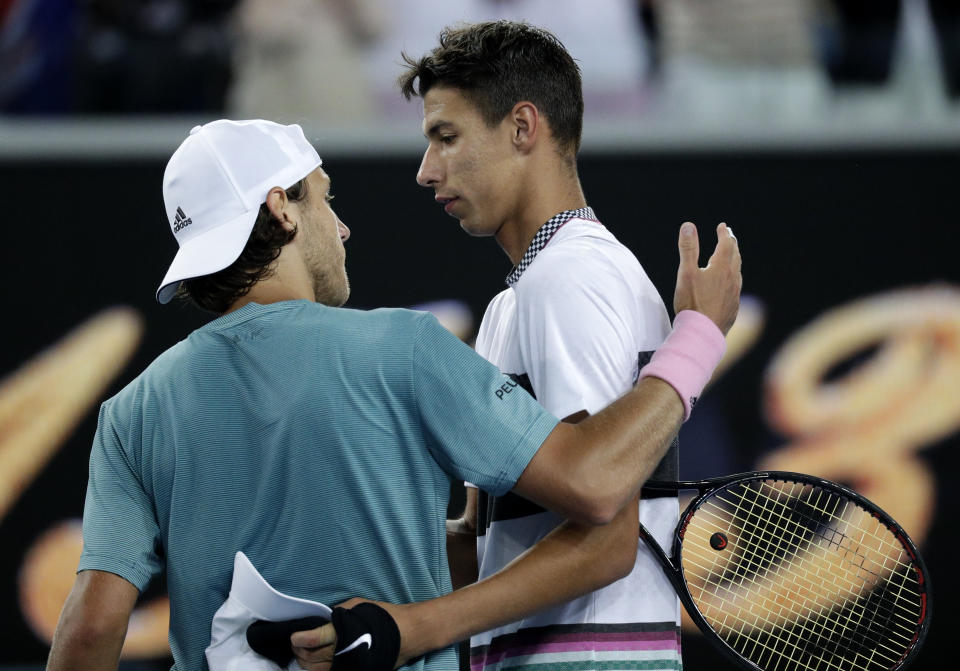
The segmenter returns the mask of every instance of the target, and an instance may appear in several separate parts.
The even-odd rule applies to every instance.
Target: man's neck
[[[531,196],[524,204],[521,210],[505,221],[496,234],[496,240],[514,265],[518,264],[531,243],[538,230],[553,216],[564,211],[586,207],[586,201],[578,179],[574,176],[571,180],[564,180],[553,188],[538,184]]]
[[[258,283],[245,295],[241,297],[231,305],[225,314],[231,313],[241,308],[250,303],[255,303],[263,305],[285,301],[302,299],[313,300],[312,296],[307,296],[296,292],[290,291],[287,287],[272,283]]]
[[[249,303],[267,304],[291,300],[315,300],[315,293],[305,266],[291,243],[283,248],[270,273],[251,287],[248,293],[241,297],[230,306],[227,313],[237,310]]]

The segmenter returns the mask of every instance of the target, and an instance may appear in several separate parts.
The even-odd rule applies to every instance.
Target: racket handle
[[[656,377],[668,383],[676,390],[684,405],[684,421],[689,419],[692,409],[725,352],[725,339],[721,331],[711,319],[696,311],[684,310],[676,315],[673,329],[664,342],[656,351],[650,361],[640,372],[640,379],[650,376]]]

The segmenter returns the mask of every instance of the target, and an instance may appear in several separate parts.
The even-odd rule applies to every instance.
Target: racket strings
[[[806,668],[840,668],[840,664],[832,664],[822,659],[829,653],[832,657],[838,654],[837,648],[843,644],[843,639],[836,638],[846,633],[848,628],[847,624],[837,619],[825,619],[826,625],[806,624],[790,629],[784,629],[781,624],[772,622],[769,618],[752,613],[752,620],[740,615],[740,609],[736,615],[731,616],[729,612],[723,613],[723,621],[718,629],[726,629],[731,631],[732,635],[728,634],[728,638],[733,638],[734,648],[738,647],[738,640],[741,652],[750,654],[752,650],[745,649],[748,644],[779,655],[792,655],[791,650],[803,656],[808,656],[819,650],[821,663],[816,666],[805,664]],[[882,645],[887,648],[893,656],[881,653],[881,657],[893,663],[898,652]],[[837,639],[833,650],[829,650],[829,639]],[[848,652],[853,649],[849,644],[844,646]],[[764,626],[768,625],[768,631],[758,630]],[[733,631],[736,624],[740,624],[740,629]],[[866,646],[861,644],[858,649],[862,649]],[[823,608],[818,613],[823,614]]]
[[[700,564],[696,566],[709,572],[707,580],[721,588],[723,583],[735,583],[738,576],[742,582],[750,574],[762,574],[764,569],[769,567],[772,561],[759,562],[754,559],[765,551],[757,547],[752,551],[744,552],[745,557],[738,557],[734,562],[734,569],[727,569],[722,575],[715,565],[720,556],[712,552],[713,566],[707,566]],[[809,570],[791,560],[781,556],[779,564],[771,569],[779,577],[783,577],[783,568],[789,568],[792,572],[785,577],[793,582],[798,588],[809,589],[809,585],[803,585],[797,581],[798,576],[809,580],[821,580],[828,576],[836,585],[837,574],[825,576],[821,575],[819,567],[815,575],[811,575]],[[850,586],[862,586],[862,582],[853,582],[847,579],[846,591],[848,597],[859,598],[861,593],[851,591]],[[770,540],[776,542],[782,540],[771,533],[763,533],[761,540]],[[701,514],[713,518],[719,522],[724,522],[722,518],[702,509]],[[696,557],[704,556],[693,552],[687,556]],[[777,558],[771,553],[767,559]]]
[[[755,564],[755,569],[759,563],[764,563],[771,558],[769,556],[762,562],[757,561],[757,557],[763,554],[763,550],[759,550],[753,554],[751,559],[751,563]],[[776,541],[778,544],[782,542],[782,539],[774,537],[770,537],[767,533],[768,538],[763,538],[763,534],[761,534],[761,540],[765,541],[770,540]],[[862,585],[861,589],[855,594],[847,596],[852,596],[855,598],[859,598],[862,594]],[[789,550],[787,554],[795,555],[797,554],[795,550]],[[764,508],[769,514],[770,509],[764,504]],[[756,520],[747,520],[755,524],[756,524]],[[787,563],[793,565],[788,559]],[[767,502],[771,501],[769,497]],[[861,610],[861,617],[862,615],[862,608]],[[768,513],[767,517],[769,517]]]
[[[802,617],[799,631],[793,631],[794,637],[806,636],[806,639],[797,639],[803,643],[803,652],[809,653],[811,648],[826,649],[826,644],[819,644],[825,637],[834,638],[852,628],[850,625],[856,625],[855,617],[858,621],[867,610],[864,606],[851,612],[828,618],[829,610],[837,604],[820,605],[814,613],[814,607],[806,601],[802,602],[795,602],[791,605],[800,605],[799,611],[791,607],[785,609],[782,603],[775,603],[776,611],[772,617],[769,613],[765,615],[757,615],[754,608],[748,611],[754,619],[734,618],[741,626],[737,636],[744,636],[743,630],[748,624],[750,629],[766,626],[769,629],[784,628],[784,623],[775,620],[782,620],[785,616]],[[714,591],[709,594],[720,598],[723,602],[719,605],[724,618],[720,626],[714,626],[719,630],[732,629],[728,622],[730,613],[723,608],[729,605],[718,590],[733,591],[728,587],[714,583]],[[900,652],[883,644],[884,633],[869,637],[869,630],[864,634],[869,643],[884,647],[895,655]],[[743,588],[743,581],[748,580],[759,588],[753,595],[765,601],[774,602],[772,597],[759,594],[764,586],[752,579],[742,577],[738,587]],[[799,642],[774,636],[782,643],[789,645],[800,645]],[[694,565],[709,571],[710,567],[699,564]],[[706,589],[702,589],[698,597],[703,599]],[[892,662],[896,660],[892,657],[885,657]],[[904,638],[904,644],[908,643],[909,639]],[[707,611],[706,616],[712,615]],[[847,607],[851,605],[848,600]],[[769,612],[774,611],[768,607]],[[821,621],[816,621],[817,616]]]
[[[752,641],[744,632],[745,627],[751,630],[762,629],[765,625],[770,631],[787,630],[782,620],[787,615],[795,617],[802,616],[808,620],[815,615],[822,618],[824,624],[817,624],[815,620],[810,620],[809,624],[803,619],[798,626],[794,626],[790,637],[811,636],[821,641],[826,635],[835,638],[849,630],[854,622],[852,615],[829,617],[829,608],[822,606],[814,614],[812,608],[806,603],[801,604],[801,612],[783,608],[782,604],[776,604],[776,613],[770,608],[767,613],[758,614],[755,608],[747,608],[747,616],[738,616],[744,609],[733,604],[737,609],[737,615],[732,616],[727,608],[731,605],[726,603],[722,596],[716,590],[708,594],[721,599],[721,604],[711,604],[722,613],[723,621],[713,626],[722,634],[725,630],[732,631],[734,627],[729,624],[730,619],[734,619],[734,625],[739,624],[741,628],[735,632],[738,638],[745,638],[748,643]],[[811,646],[811,638],[794,640],[773,634],[764,634],[786,645],[798,646],[800,640],[804,640],[805,650]],[[872,642],[886,648],[895,655],[899,652],[882,644],[882,636],[875,636]],[[777,653],[779,649],[764,645],[757,639],[753,642]],[[708,619],[713,618],[713,614],[707,609],[701,606],[701,610]],[[696,598],[703,599],[707,591],[702,588],[699,595],[692,595]],[[772,598],[757,594],[761,600],[773,602]],[[732,590],[717,584],[713,584],[716,589]],[[890,662],[895,661],[894,657],[886,657]],[[810,612],[803,613],[803,608]],[[831,609],[836,604],[830,604]],[[842,629],[838,633],[838,626]],[[751,615],[753,619],[747,619]]]
[[[914,640],[922,606],[912,559],[902,546],[879,521],[855,504],[851,511],[845,498],[806,484],[767,481],[755,487],[741,485],[723,491],[728,497],[713,497],[699,509],[685,532],[683,562],[688,584],[702,614],[731,646],[765,669],[870,669],[888,669],[896,665]],[[710,549],[708,538],[719,530],[725,532],[731,542],[724,553]]]
[[[764,505],[763,507],[766,511],[766,515],[765,516],[762,512],[760,517],[770,517],[770,509],[768,506]],[[755,503],[756,501],[757,500],[752,501]]]
[[[807,500],[799,499],[792,491],[786,495],[791,502],[795,501],[799,504],[804,504],[831,522],[848,523],[843,516],[850,501],[839,496],[827,494],[828,499],[834,499],[834,510],[829,510]],[[880,536],[872,532],[868,534],[868,530],[858,526],[857,530],[861,532],[861,540],[856,542],[859,548],[868,536],[879,543],[878,550],[888,550],[902,555],[903,547],[899,542],[890,542],[890,533]],[[798,528],[802,527],[794,518],[799,517],[808,521],[822,524],[823,520],[819,520],[809,513],[804,513],[766,495],[762,495],[765,501],[778,505],[789,513],[791,518],[780,514],[781,519],[789,523],[795,523]],[[834,529],[831,534],[845,540],[851,540],[850,536],[838,530]],[[842,548],[842,541],[836,541],[820,532],[821,538]],[[836,514],[836,507],[841,501],[844,505],[844,509],[840,514]],[[762,494],[757,490],[744,488],[744,492],[752,492],[759,498]],[[824,490],[818,488],[818,503],[825,493]],[[901,562],[900,565],[906,567],[913,566],[908,562]],[[741,501],[746,501],[746,494],[740,494]],[[875,527],[883,528],[879,523]]]
[[[843,668],[843,660],[855,660],[869,652],[869,659],[883,662],[885,668],[895,665],[903,655],[903,648],[896,649],[885,643],[887,631],[876,630],[868,622],[866,631],[857,632],[856,627],[861,625],[860,619],[871,609],[859,609],[859,617],[855,618],[851,615],[838,617],[820,607],[817,612],[807,614],[805,619],[784,628],[761,632],[759,636],[783,645],[763,645],[770,653],[768,661],[776,654],[786,657],[796,665],[806,668]],[[744,622],[737,634],[748,643],[757,643],[756,635],[752,638],[742,630]],[[871,668],[869,663],[862,665],[851,664],[849,668]],[[910,639],[903,639],[903,646],[910,644]],[[813,657],[814,661],[801,662]]]
[[[739,570],[752,570],[757,573],[761,573],[772,565],[776,565],[776,572],[780,574],[782,565],[798,572],[805,568],[802,564],[798,566],[794,561],[802,551],[809,551],[814,545],[810,544],[805,548],[800,547],[800,542],[806,542],[807,538],[793,532],[793,540],[798,541],[792,547],[775,551],[768,549],[773,544],[780,546],[789,534],[776,534],[768,527],[761,528],[756,519],[748,517],[744,526],[746,531],[759,536],[757,539],[751,538],[743,557],[737,564],[742,565]],[[859,553],[855,553],[862,558],[860,562],[847,561],[858,567],[855,574],[847,574],[846,597],[860,598],[864,585],[878,585],[887,575],[892,573],[889,566],[882,567],[886,569],[883,573],[867,568],[864,564],[867,557]],[[836,585],[837,573],[830,576]],[[912,621],[907,630],[913,632]],[[804,577],[810,578],[809,573],[805,572]],[[744,539],[741,535],[741,546]],[[901,569],[903,564],[899,562]]]
[[[811,531],[816,536],[839,549],[847,551],[860,557],[865,561],[870,560],[868,556],[859,552],[869,538],[878,542],[877,551],[897,552],[899,556],[903,556],[903,547],[860,527],[855,529],[861,533],[858,540],[838,529],[830,528],[830,536],[814,527],[810,528],[799,523],[798,518],[822,527],[821,520],[763,494],[764,512],[768,503],[781,507],[770,509],[771,514],[775,514],[787,526],[776,526],[776,531],[785,532],[801,542],[805,541],[807,537],[798,530]],[[831,522],[849,525],[849,521],[844,516],[849,501],[837,496],[831,496],[834,500],[834,511],[828,511],[801,499],[790,499],[807,505],[812,509],[822,513]],[[756,503],[760,502],[760,492],[746,489],[755,492],[757,499],[748,500],[745,493],[739,495],[741,502]],[[899,561],[899,557],[895,559],[888,555],[883,561],[891,560],[900,567],[911,567],[912,563]],[[741,505],[719,496],[717,498],[739,509]],[[840,515],[835,514],[837,504],[844,502],[844,508]],[[752,522],[752,516],[759,517],[751,512],[744,519]],[[772,518],[761,521],[773,524]],[[871,571],[876,575],[881,575],[881,571]],[[881,568],[884,572],[888,567],[884,564]],[[844,540],[850,541],[849,545],[844,545]],[[861,566],[866,572],[871,569]],[[819,494],[823,495],[823,490],[819,490]],[[837,536],[843,540],[837,541]]]
[[[763,570],[778,562],[792,566],[793,562],[786,557],[795,557],[818,543],[809,542],[811,538],[827,541],[828,549],[830,545],[835,545],[833,539],[821,531],[816,531],[809,535],[802,534],[788,526],[795,521],[781,514],[777,516],[786,523],[786,527],[774,524],[769,516],[765,519],[751,510],[748,515],[737,518],[744,523],[744,531],[761,536],[757,541],[748,543],[745,552],[746,560],[738,563],[743,565],[741,570],[746,570],[751,567],[755,570]],[[866,573],[868,579],[872,576],[876,584],[897,569],[912,569],[913,565],[885,554],[883,564],[857,549],[864,547],[867,533],[862,533],[856,547],[837,544],[837,549],[843,549],[846,555],[853,554],[859,561],[847,559],[848,564],[857,565],[857,573]],[[904,548],[884,542],[883,549],[896,550],[902,557]],[[783,549],[781,545],[789,536],[796,542]],[[779,553],[770,549],[769,544],[772,540],[783,552]],[[850,523],[842,516],[832,516],[832,520]],[[766,496],[766,502],[780,503]],[[911,595],[919,597],[919,590],[914,590]],[[845,537],[853,540],[852,536],[838,532]],[[867,566],[867,562],[872,562],[874,567]],[[878,548],[869,548],[878,553]],[[836,496],[836,503],[840,503],[840,499]],[[856,512],[863,512],[857,507]],[[845,510],[847,502],[843,501]]]

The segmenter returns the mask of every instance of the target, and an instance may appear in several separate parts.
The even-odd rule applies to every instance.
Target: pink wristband
[[[640,373],[640,379],[650,376],[659,378],[672,386],[678,393],[683,403],[685,412],[684,421],[689,418],[693,407],[723,355],[726,343],[723,334],[713,321],[701,313],[685,309],[676,315],[672,331]]]

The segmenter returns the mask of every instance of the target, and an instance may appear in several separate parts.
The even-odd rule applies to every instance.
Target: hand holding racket
[[[897,523],[867,499],[837,484],[807,475],[783,472],[758,472],[694,482],[647,482],[645,492],[698,491],[682,514],[675,533],[672,561],[641,524],[640,536],[657,557],[692,619],[711,642],[743,669],[767,671],[891,671],[905,668],[918,652],[930,622],[929,583],[925,565],[912,542]]]

